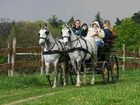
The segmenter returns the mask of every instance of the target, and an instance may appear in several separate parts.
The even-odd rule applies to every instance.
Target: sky
[[[95,15],[99,12],[101,13],[101,17],[104,19],[107,19],[111,21],[111,23],[114,23],[117,17],[121,19],[125,18],[126,17],[130,17],[136,12],[140,11],[140,0],[0,0],[0,17],[3,18],[7,18],[11,20],[22,21],[31,21],[42,20],[46,20],[54,15],[55,15],[60,19],[64,19],[62,20],[67,21],[73,16],[77,19],[83,20],[81,21],[83,22],[90,23],[95,19]]]

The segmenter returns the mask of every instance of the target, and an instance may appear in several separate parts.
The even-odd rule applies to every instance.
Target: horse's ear
[[[67,27],[66,26],[65,23],[62,27],[63,28]]]
[[[65,24],[68,29],[69,27],[69,25],[67,24]]]
[[[45,23],[44,26],[45,27],[47,28],[47,23]]]
[[[42,28],[42,24],[39,24],[40,28]]]
[[[62,27],[62,28],[66,28],[64,27],[68,28],[70,27],[66,24],[65,23]]]

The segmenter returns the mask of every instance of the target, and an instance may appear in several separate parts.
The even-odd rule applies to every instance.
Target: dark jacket
[[[105,36],[103,40],[104,40],[104,43],[112,44],[113,36],[111,30],[108,29],[104,29]]]
[[[83,30],[81,27],[81,37],[83,37],[87,36],[88,30]]]
[[[81,36],[81,28],[82,27],[78,28],[73,27],[72,30],[75,34],[76,35]]]

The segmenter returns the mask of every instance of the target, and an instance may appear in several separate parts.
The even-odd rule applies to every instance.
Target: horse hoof
[[[52,85],[52,88],[56,88],[55,84],[53,87]]]
[[[77,84],[74,86],[79,87],[80,87],[80,84]]]
[[[67,85],[65,84],[62,86],[65,87]]]
[[[92,83],[90,84],[94,86],[95,84],[96,83]]]

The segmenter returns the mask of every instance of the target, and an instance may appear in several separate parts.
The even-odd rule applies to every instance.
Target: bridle
[[[49,33],[50,33],[47,29],[45,33],[46,37],[46,38],[44,37],[39,37],[40,39],[44,39],[46,44],[48,45],[49,44],[53,44],[51,48],[48,49],[48,51],[50,51],[54,48],[55,44],[56,43],[50,43],[50,37]],[[47,37],[48,35],[49,37],[48,39]],[[40,33],[39,34],[40,36]]]
[[[79,40],[79,38],[77,36],[76,39],[72,40],[71,41],[71,37],[70,37],[72,33],[70,29],[69,28],[68,34],[69,32],[69,36],[62,36],[62,39],[67,38],[68,40],[67,44],[68,43],[72,43]],[[76,45],[77,47],[78,42]],[[62,32],[61,33],[62,35]]]
[[[48,36],[50,32],[49,32],[47,29],[45,33],[46,37],[46,38],[43,37],[39,37],[40,39],[44,39],[45,41],[49,41],[49,37],[48,39],[47,36]],[[40,36],[40,32],[39,35]]]

